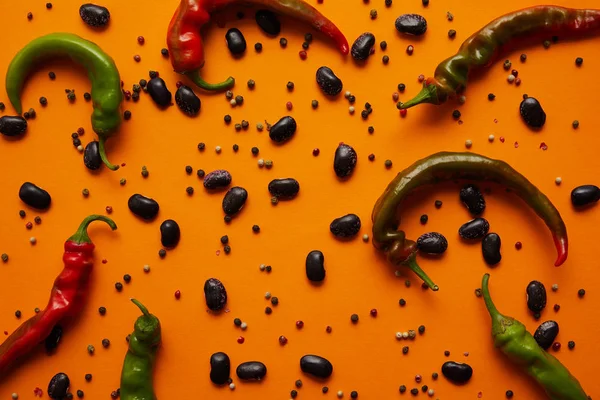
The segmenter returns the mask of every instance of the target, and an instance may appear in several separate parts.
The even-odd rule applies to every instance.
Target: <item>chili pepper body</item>
[[[94,43],[71,33],[53,33],[34,39],[18,52],[9,65],[6,77],[6,88],[8,96],[13,106],[20,115],[22,111],[21,92],[27,78],[34,68],[50,58],[69,58],[86,69],[92,85],[91,94],[94,109],[91,119],[92,127],[99,137],[100,154],[103,161],[109,169],[116,170],[120,166],[111,164],[106,157],[105,150],[105,141],[115,134],[121,122],[121,105],[123,97],[119,72],[112,58]]]
[[[488,67],[508,52],[529,43],[533,43],[556,36],[562,39],[575,39],[600,33],[600,10],[588,9],[573,9],[554,6],[535,6],[510,13],[495,19],[464,41],[456,54],[441,62],[437,67],[433,77],[428,78],[424,81],[422,90],[417,96],[401,105],[401,109],[409,108],[422,103],[441,104],[461,93],[466,88],[468,79],[471,73]]]
[[[139,307],[143,314],[136,321],[134,325],[134,332],[130,335],[128,351],[123,364],[120,387],[120,400],[156,400],[156,397],[153,386],[153,373],[156,356],[157,351],[161,341],[161,327],[160,322],[157,317],[149,313],[145,306],[135,299],[130,300]]]
[[[77,232],[64,243],[65,252],[63,256],[64,268],[55,280],[47,307],[25,322],[0,345],[0,380],[4,377],[14,362],[29,353],[49,336],[56,325],[67,323],[75,317],[79,315],[83,308],[88,292],[88,286],[93,264],[93,252],[95,247],[87,234],[87,227],[91,222],[99,220],[107,223],[113,230],[117,229],[116,224],[109,218],[99,215],[91,215],[82,222]]]
[[[499,348],[510,360],[538,382],[544,389],[551,400],[587,400],[588,398],[579,382],[558,359],[545,351],[539,346],[532,335],[528,332],[523,324],[511,317],[502,315],[496,308],[491,298],[488,286],[489,274],[485,274],[482,283],[482,292],[486,307],[492,319],[492,333],[495,347]]]
[[[437,291],[437,287],[418,266],[415,260],[417,251],[416,242],[406,238],[405,231],[397,230],[400,220],[397,216],[398,209],[405,198],[419,188],[441,182],[460,179],[495,182],[509,189],[527,203],[546,224],[552,233],[558,254],[555,266],[561,265],[567,258],[568,243],[566,227],[558,211],[547,197],[522,175],[505,162],[488,158],[474,153],[463,153],[441,152],[429,156],[416,162],[399,173],[389,185],[376,203],[372,213],[373,231],[373,243],[375,247],[386,252],[390,263],[408,266],[433,289]]]
[[[348,42],[342,33],[335,25],[312,6],[301,0],[181,0],[179,5],[173,16],[168,29],[167,42],[172,64],[175,71],[186,75],[198,86],[203,89],[213,91],[230,89],[235,83],[233,76],[218,84],[209,84],[201,78],[199,71],[204,65],[205,61],[203,39],[200,31],[210,20],[212,13],[232,5],[243,4],[265,7],[282,14],[312,25],[315,29],[330,37],[337,45],[340,51],[345,55],[349,52]]]

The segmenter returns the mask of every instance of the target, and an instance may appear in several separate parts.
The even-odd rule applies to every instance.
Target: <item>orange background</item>
[[[420,290],[420,283],[410,272],[400,279],[370,243],[336,241],[327,230],[331,220],[352,211],[363,219],[360,235],[371,232],[370,212],[374,203],[394,175],[415,160],[441,150],[463,151],[466,138],[474,141],[472,151],[508,161],[547,194],[562,213],[570,233],[570,259],[560,268],[553,267],[555,252],[547,227],[519,200],[494,186],[485,215],[503,242],[501,264],[492,271],[491,290],[500,310],[523,321],[532,333],[538,325],[526,308],[525,288],[530,279],[545,282],[549,303],[541,318],[559,321],[562,350],[555,355],[577,376],[590,396],[600,396],[595,360],[600,356],[597,289],[599,284],[596,231],[600,218],[596,209],[575,213],[568,198],[572,187],[597,183],[599,132],[597,104],[598,39],[527,48],[527,63],[518,61],[520,51],[509,55],[523,82],[519,88],[508,84],[500,62],[469,87],[460,125],[450,117],[455,105],[409,109],[407,118],[400,118],[391,97],[398,83],[406,82],[405,100],[419,91],[418,74],[430,75],[439,61],[454,52],[463,40],[494,17],[535,2],[519,0],[435,0],[425,9],[418,0],[396,1],[390,9],[379,0],[366,5],[361,1],[327,0],[317,7],[339,25],[351,42],[365,30],[388,42],[387,52],[377,51],[361,68],[316,34],[305,62],[297,57],[307,28],[284,19],[282,33],[290,42],[285,50],[257,29],[251,10],[242,22],[230,17],[226,27],[240,27],[248,42],[246,56],[234,61],[224,45],[225,30],[212,25],[206,35],[205,79],[214,83],[232,74],[238,79],[234,92],[246,98],[243,106],[232,109],[223,95],[202,94],[202,115],[192,120],[174,107],[161,112],[144,93],[139,103],[124,103],[134,116],[108,144],[109,160],[128,163],[117,172],[89,173],[71,142],[70,133],[84,126],[83,145],[95,137],[90,126],[91,105],[82,99],[90,85],[85,74],[68,63],[45,65],[30,80],[23,94],[25,108],[34,107],[38,115],[21,141],[0,140],[3,195],[0,199],[0,252],[9,253],[10,261],[0,265],[0,331],[12,331],[38,308],[45,306],[53,280],[62,268],[62,245],[86,214],[102,213],[109,204],[120,229],[114,233],[98,222],[89,230],[97,248],[89,302],[80,321],[67,329],[57,354],[47,358],[42,348],[0,384],[0,400],[17,391],[21,399],[33,399],[36,385],[45,391],[52,375],[63,370],[71,377],[72,391],[83,390],[87,399],[106,399],[118,387],[128,334],[140,312],[127,300],[132,296],[144,302],[163,324],[163,342],[154,377],[158,399],[221,398],[287,399],[298,377],[305,383],[297,398],[321,398],[322,383],[301,374],[298,359],[309,352],[327,357],[334,365],[328,398],[357,389],[361,399],[396,399],[400,383],[416,388],[415,373],[442,399],[502,399],[507,388],[515,391],[515,399],[545,398],[542,390],[504,359],[491,343],[489,317],[474,292],[487,268],[478,245],[461,244],[456,229],[471,218],[458,199],[458,186],[451,185],[428,191],[404,208],[402,226],[414,240],[424,232],[439,231],[447,236],[450,247],[441,260],[420,258],[420,264],[442,289],[436,293]],[[174,95],[178,78],[160,52],[176,1],[103,1],[111,12],[110,28],[100,33],[85,27],[78,15],[79,2],[59,0],[49,12],[42,1],[0,3],[4,23],[0,69],[3,74],[14,54],[34,37],[56,31],[71,31],[95,42],[114,57],[127,88],[158,69]],[[233,183],[249,190],[247,206],[230,225],[224,225],[220,194],[207,194],[198,178],[183,171],[187,164],[208,171],[223,167],[233,174]],[[333,101],[324,98],[315,83],[314,73],[321,64],[331,67],[357,99],[353,117],[343,96]],[[17,195],[23,181],[31,181],[48,190],[54,199],[50,211],[41,213],[42,224],[27,232],[24,225],[39,214],[21,203]],[[257,122],[274,122],[290,113],[300,126],[293,141],[278,147],[255,128]],[[443,351],[451,351],[450,359],[471,364],[475,372],[472,380],[462,388],[430,377],[447,359]],[[339,183],[332,170],[333,153],[341,140],[354,146],[360,158],[353,177]],[[229,292],[228,313],[207,314],[201,287],[209,276],[221,279]],[[521,121],[517,108],[524,92],[539,99],[548,115],[546,127],[536,134]],[[213,386],[209,379],[209,356],[221,350],[230,355],[236,391]],[[272,207],[266,186],[271,179],[291,176],[299,180],[302,192],[298,198]],[[400,37],[393,27],[397,16],[412,11],[426,16],[430,28],[423,39]],[[137,192],[157,199],[162,209],[153,223],[143,223],[127,209],[127,198]],[[303,268],[307,253],[315,248],[324,251],[328,278],[320,288],[309,285]],[[159,224],[169,217],[180,222],[182,242],[163,259],[159,259]],[[269,367],[266,380],[257,384],[239,383],[234,371],[239,362],[259,359]],[[412,342],[396,341],[394,332],[415,329],[424,323],[427,332]],[[222,122],[228,112],[235,122],[250,121],[251,129],[239,133]],[[273,169],[259,169],[250,147],[259,146],[261,158],[274,160]],[[264,314],[266,290],[281,300],[270,316]],[[113,287],[128,272],[133,280],[120,294]],[[361,120],[360,111],[367,100],[375,109],[368,121]],[[229,234],[232,253],[225,256],[218,238]],[[249,324],[245,333],[232,324],[236,316]],[[67,101],[64,88],[76,89],[76,104]],[[569,1],[569,6],[594,7],[596,1]],[[261,263],[274,266],[271,275],[258,270]],[[429,224],[421,227],[418,216],[429,213]],[[280,334],[290,339],[284,348],[277,343]],[[580,69],[573,64],[578,55],[586,59]],[[254,91],[245,87],[248,78],[257,81]],[[151,173],[146,180],[139,173],[144,164]],[[407,44],[416,46],[412,57],[404,53]],[[453,41],[446,36],[451,27],[459,33]],[[46,95],[49,105],[42,109],[37,100]],[[433,207],[435,198],[445,201],[440,211]],[[257,55],[252,45],[263,42],[263,52]],[[374,22],[368,15],[372,7],[380,13]],[[97,347],[94,357],[87,354],[88,343]],[[54,83],[46,77],[50,69],[58,74]],[[360,323],[350,324],[352,313],[360,314]],[[311,110],[311,99],[320,100],[319,110]],[[576,293],[583,286],[588,292],[582,301]],[[108,307],[106,317],[98,315],[98,306]],[[293,93],[285,89],[288,80],[296,83]],[[100,345],[106,336],[112,343],[108,350]],[[201,154],[195,146],[202,141],[208,148]],[[261,234],[252,234],[252,224],[260,224]],[[578,344],[572,352],[566,348],[569,339]],[[297,331],[295,320],[304,320],[305,328]],[[137,35],[144,35],[147,44],[138,46]],[[192,197],[185,193],[187,185],[197,189]],[[390,56],[389,66],[381,63],[383,53]],[[570,126],[576,118],[582,123],[577,131]],[[395,163],[389,171],[383,164],[387,158]],[[84,382],[86,372],[94,374],[92,383]],[[25,221],[17,213],[22,207],[28,212]],[[378,318],[368,316],[371,308],[378,308]],[[17,308],[24,313],[20,321],[13,316]],[[494,102],[487,101],[489,91],[498,95]],[[521,252],[514,249],[516,240],[524,243]],[[556,294],[549,289],[554,282],[561,286]],[[285,102],[292,101],[295,109],[288,113]],[[8,115],[14,112],[3,93]],[[317,158],[310,153],[316,146],[322,151]],[[447,10],[454,14],[454,22],[446,21]],[[92,194],[86,199],[80,194],[84,187]],[[563,308],[556,314],[551,308],[556,302]],[[402,356],[401,348],[408,344],[411,352]],[[141,270],[146,263],[152,267],[148,275]],[[39,243],[30,246],[29,236],[35,236]],[[408,304],[400,309],[398,299],[405,298]],[[366,133],[369,125],[376,127],[373,136]],[[553,181],[558,175],[564,180],[559,187]],[[173,295],[177,289],[183,293],[178,302]],[[405,288],[406,276],[414,284]]]

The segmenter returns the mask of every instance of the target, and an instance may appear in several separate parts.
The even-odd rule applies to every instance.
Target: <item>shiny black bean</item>
[[[169,219],[162,222],[160,226],[161,239],[161,243],[164,247],[168,248],[172,248],[176,247],[180,240],[180,228],[177,222],[171,219]]]
[[[324,94],[331,96],[338,95],[342,91],[343,85],[341,79],[337,77],[333,71],[329,67],[323,66],[317,70],[316,75],[316,80],[318,85]]]
[[[463,384],[469,381],[473,375],[473,371],[472,367],[467,364],[451,361],[447,361],[442,366],[442,374],[450,381],[457,384]]]
[[[51,399],[62,400],[66,397],[70,384],[70,380],[67,374],[61,372],[52,377],[49,383],[47,393]]]
[[[319,378],[327,378],[332,375],[333,370],[333,366],[330,361],[322,357],[315,355],[304,355],[300,360],[300,364],[301,370],[305,373],[312,375]]]
[[[247,47],[246,41],[242,33],[239,29],[235,28],[230,28],[227,32],[225,36],[228,48],[233,55],[239,55],[244,53]]]
[[[224,170],[215,170],[205,175],[204,179],[203,184],[205,188],[210,190],[221,189],[225,188],[230,185],[232,179],[232,175],[228,171]]]
[[[326,271],[324,265],[324,256],[322,252],[318,250],[313,250],[307,255],[306,262],[306,274],[308,279],[313,282],[320,282],[324,280],[326,275]]]
[[[248,192],[244,188],[235,186],[228,190],[223,199],[222,204],[222,208],[226,215],[234,215],[241,211],[248,197]]]
[[[545,308],[547,300],[547,296],[545,286],[541,282],[533,280],[529,283],[526,289],[527,301],[527,305],[529,309],[534,313],[539,313]]]
[[[84,164],[88,169],[92,170],[96,170],[100,168],[102,164],[102,161],[100,156],[99,147],[99,141],[90,141],[86,146],[84,152]]]
[[[333,167],[336,174],[339,178],[349,177],[353,172],[357,163],[357,154],[353,147],[349,145],[342,143],[337,148],[335,153]]]
[[[299,192],[300,188],[299,182],[295,179],[291,178],[285,178],[281,179],[275,179],[270,182],[268,186],[269,193],[274,196],[280,199],[291,199],[297,196]]]
[[[425,253],[432,254],[443,254],[447,250],[448,244],[447,240],[442,234],[435,232],[432,232],[421,235],[417,240],[417,248],[421,251]]]
[[[79,10],[79,14],[82,19],[88,26],[95,27],[102,27],[106,26],[109,22],[110,18],[110,14],[109,10],[105,7],[89,3],[81,5]]]
[[[194,116],[198,114],[201,108],[201,101],[194,92],[191,88],[185,85],[181,85],[177,90],[175,94],[175,100],[178,107],[186,114],[190,116]]]
[[[523,120],[528,126],[535,129],[539,129],[545,124],[546,120],[546,114],[538,100],[532,97],[528,97],[522,101],[520,105],[520,113]]]
[[[588,205],[594,203],[598,202],[600,198],[600,188],[594,185],[584,185],[575,188],[571,193],[571,201],[574,206],[579,207]]]
[[[269,136],[271,140],[277,143],[282,143],[286,142],[291,139],[294,135],[297,128],[297,124],[294,118],[290,116],[285,116],[273,125],[271,127],[269,132]]]
[[[244,380],[259,380],[263,379],[266,375],[267,371],[267,367],[262,362],[254,361],[246,362],[239,365],[236,369],[236,373],[239,379]]]
[[[211,355],[210,362],[211,369],[210,372],[210,380],[214,383],[218,385],[223,385],[227,383],[230,377],[230,372],[231,368],[230,359],[226,353],[218,352]]]
[[[358,61],[363,61],[367,59],[371,53],[371,51],[375,44],[375,37],[372,33],[366,32],[359,36],[355,41],[352,46],[351,50],[351,54],[354,59]]]
[[[61,326],[59,325],[55,325],[52,330],[50,334],[45,338],[44,344],[46,351],[50,352],[56,349],[58,346],[62,337],[63,330]]]
[[[43,189],[30,182],[25,182],[20,188],[19,193],[19,197],[24,203],[33,208],[41,210],[44,210],[50,207],[51,201],[51,197],[49,193]]]
[[[335,219],[331,222],[330,226],[330,230],[333,235],[339,238],[348,238],[353,237],[359,233],[361,226],[361,220],[357,215],[353,214],[348,214],[341,217]]]
[[[160,107],[166,107],[171,104],[172,96],[171,92],[168,89],[164,80],[158,76],[151,79],[148,82],[146,87],[153,101]]]
[[[27,121],[23,117],[19,116],[4,116],[0,118],[0,133],[6,136],[15,136],[19,135],[23,133],[27,130]]]
[[[468,184],[460,190],[459,196],[462,203],[468,208],[469,212],[473,215],[477,215],[481,214],[485,210],[486,204],[485,200],[481,192],[477,186],[470,184]]]
[[[218,311],[222,310],[225,306],[227,302],[227,293],[225,288],[222,282],[215,278],[211,278],[205,281],[204,290],[206,304],[209,309],[213,311]]]
[[[417,14],[403,14],[396,19],[395,24],[396,29],[400,32],[404,34],[419,36],[423,35],[427,29],[427,23],[426,19],[422,16]]]
[[[494,266],[500,262],[502,257],[500,252],[501,244],[501,240],[499,235],[495,233],[489,233],[485,235],[482,241],[482,252],[484,260],[489,266]]]
[[[551,347],[559,332],[559,326],[557,322],[550,320],[542,323],[536,330],[534,334],[534,338],[540,347],[546,350]]]
[[[150,220],[154,219],[157,215],[159,211],[159,204],[154,199],[146,197],[140,194],[134,194],[129,198],[128,203],[128,207],[132,213],[145,220]]]
[[[256,12],[255,17],[256,21],[258,25],[263,31],[269,35],[275,36],[280,34],[281,28],[281,24],[278,19],[276,14],[269,10],[261,9]]]
[[[482,218],[476,218],[462,225],[459,229],[459,236],[464,239],[480,239],[484,237],[488,233],[489,229],[489,223],[486,219]]]

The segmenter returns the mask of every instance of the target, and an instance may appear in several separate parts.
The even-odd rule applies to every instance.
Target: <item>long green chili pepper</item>
[[[157,350],[161,342],[161,327],[160,322],[157,317],[149,313],[146,307],[142,305],[138,300],[130,299],[134,304],[139,307],[143,314],[142,316],[138,317],[134,325],[134,332],[130,335],[129,344],[129,348],[123,364],[120,387],[120,400],[156,400],[156,397],[153,386],[153,373]]]
[[[558,359],[545,351],[539,346],[532,335],[528,332],[523,324],[511,317],[502,315],[496,308],[491,298],[488,286],[489,274],[485,274],[482,281],[482,292],[486,307],[492,319],[492,333],[495,347],[499,348],[510,360],[538,382],[544,389],[550,400],[587,400],[588,398],[579,382]]]
[[[105,141],[115,134],[121,122],[121,105],[123,97],[119,72],[112,58],[94,43],[70,33],[53,33],[35,39],[18,52],[9,66],[6,77],[6,88],[8,96],[13,106],[20,115],[22,111],[21,92],[28,75],[34,68],[48,59],[60,57],[69,58],[84,67],[87,71],[92,85],[91,94],[94,109],[91,120],[93,130],[98,134],[100,155],[105,165],[112,170],[117,170],[120,166],[111,164],[108,160],[105,153]]]
[[[397,215],[401,204],[406,197],[420,187],[446,181],[461,179],[495,182],[509,189],[527,203],[546,224],[552,233],[558,254],[555,265],[559,266],[566,260],[568,251],[568,241],[566,227],[558,211],[547,197],[522,175],[505,162],[488,158],[474,153],[461,153],[441,152],[429,156],[416,162],[399,173],[388,186],[375,205],[372,213],[373,231],[373,243],[375,247],[386,252],[389,261],[396,265],[405,265],[415,272],[432,290],[438,290],[438,288],[416,262],[417,247],[414,241],[406,238],[405,232],[397,229],[401,219]]]
[[[477,32],[464,41],[456,55],[450,57],[440,63],[435,70],[434,76],[425,80],[421,92],[411,100],[399,104],[401,109],[406,109],[422,103],[441,104],[461,93],[466,88],[468,79],[471,73],[488,67],[506,53],[526,43],[538,42],[555,37],[562,39],[573,39],[600,33],[600,10],[588,9],[573,9],[554,6],[536,6],[507,14],[492,21]]]

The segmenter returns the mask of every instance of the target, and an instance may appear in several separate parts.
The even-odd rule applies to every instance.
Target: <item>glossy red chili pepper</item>
[[[113,230],[117,229],[116,224],[109,218],[99,215],[91,215],[84,219],[75,234],[66,241],[64,246],[65,250],[63,257],[64,269],[55,280],[47,307],[26,321],[5,340],[0,346],[0,380],[5,376],[13,362],[29,353],[49,336],[55,326],[67,322],[78,315],[82,310],[88,291],[88,285],[93,263],[93,251],[95,247],[87,233],[87,227],[91,222],[99,220],[107,223]]]
[[[312,6],[301,0],[181,0],[178,8],[173,16],[168,29],[167,42],[172,64],[175,71],[186,75],[198,86],[206,90],[225,90],[233,86],[235,81],[233,76],[218,84],[209,84],[201,78],[199,71],[205,64],[203,40],[200,31],[210,20],[212,13],[231,5],[242,4],[261,6],[303,22],[311,24],[315,29],[330,37],[337,45],[340,51],[345,55],[349,52],[348,42],[343,34],[335,25]]]

